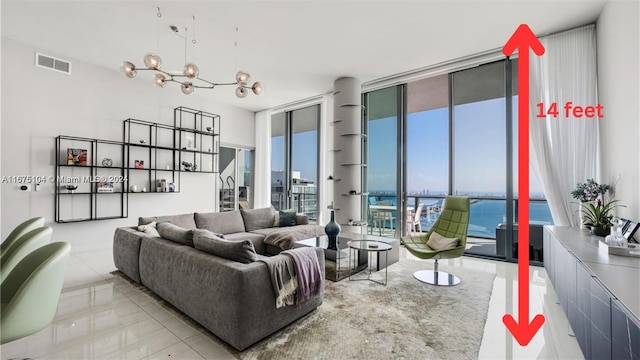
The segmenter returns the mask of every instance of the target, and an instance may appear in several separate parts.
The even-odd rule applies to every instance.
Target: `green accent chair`
[[[12,244],[19,238],[23,235],[30,231],[40,227],[44,226],[45,222],[44,217],[35,217],[25,221],[18,225],[0,245],[0,254],[5,253]]]
[[[14,269],[0,286],[0,344],[4,344],[38,332],[50,324],[55,315],[64,280],[70,253],[70,245],[65,242],[55,242],[43,246],[35,250],[18,263]]]
[[[40,227],[25,234],[13,242],[13,244],[4,252],[0,256],[0,282],[3,282],[5,279],[22,259],[36,249],[51,242],[52,228],[47,226],[48,227]]]
[[[403,237],[401,240],[409,252],[415,256],[422,259],[435,259],[434,270],[421,270],[414,273],[414,277],[420,281],[435,285],[448,286],[456,285],[460,283],[460,279],[454,275],[444,272],[438,271],[438,259],[445,259],[456,258],[462,256],[466,247],[467,233],[469,223],[470,205],[470,201],[468,197],[458,196],[448,196],[445,200],[443,208],[439,217],[429,231],[423,235],[412,235]],[[443,236],[449,238],[459,238],[458,246],[452,249],[442,250],[435,250],[426,245],[429,238],[434,231]]]

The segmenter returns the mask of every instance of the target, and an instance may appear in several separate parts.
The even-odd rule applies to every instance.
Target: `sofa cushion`
[[[281,227],[285,227],[292,226],[296,225],[296,211],[294,210],[280,210],[279,213],[279,221],[278,226]]]
[[[170,222],[178,226],[188,229],[192,229],[196,228],[196,223],[194,220],[194,213],[188,213],[186,214],[172,215],[149,217],[139,217],[138,221],[138,225],[145,225],[155,221],[158,223],[163,222]]]
[[[220,238],[214,235],[210,231],[202,229],[196,229],[194,232],[194,237],[193,239],[195,248],[220,257],[243,263],[248,263],[255,262],[258,258],[251,240],[229,241]]]
[[[252,231],[260,229],[272,227],[274,223],[275,214],[275,210],[271,207],[265,207],[267,208],[251,209],[240,209],[244,223],[245,231]]]
[[[271,227],[273,228],[268,228],[256,230],[252,231],[253,234],[259,234],[263,236],[263,238],[275,232],[278,232],[284,230],[277,227]]]
[[[196,227],[200,229],[205,229],[215,233],[227,234],[241,232],[245,232],[245,227],[242,216],[239,210],[226,212],[195,213],[194,216]]]
[[[181,244],[190,246],[194,247],[193,238],[193,231],[176,225],[170,222],[162,222],[157,224],[157,229],[160,236],[164,238]]]
[[[265,235],[260,234],[256,233],[243,232],[239,233],[226,234],[223,239],[230,241],[250,240],[253,244],[255,249],[258,254],[266,254],[266,248],[264,242]]]

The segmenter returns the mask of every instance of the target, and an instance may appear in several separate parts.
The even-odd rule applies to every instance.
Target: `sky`
[[[459,191],[479,194],[490,193],[504,193],[506,189],[506,158],[505,149],[506,143],[504,114],[505,102],[504,98],[500,98],[454,106],[455,132],[455,188]],[[448,131],[448,107],[408,114],[407,130],[407,179],[408,191],[413,192],[429,191],[434,194],[448,190],[448,154],[449,150]],[[396,187],[396,143],[397,133],[395,116],[370,122],[368,139],[369,149],[368,179],[370,191],[393,191]],[[301,177],[317,182],[317,131],[309,131],[294,134],[292,155],[293,171],[300,171]],[[284,136],[272,137],[272,170],[284,170]],[[530,191],[533,193],[542,193],[542,188],[531,170]],[[517,97],[514,97],[514,120],[517,120]],[[514,171],[517,171],[517,153],[514,153]],[[514,177],[514,185],[517,193],[517,172]]]

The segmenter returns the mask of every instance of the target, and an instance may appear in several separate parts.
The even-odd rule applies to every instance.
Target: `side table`
[[[366,251],[368,260],[367,266],[369,272],[367,278],[356,279],[352,279],[353,271],[350,272],[349,277],[349,281],[367,280],[381,284],[386,286],[388,277],[387,263],[388,259],[388,254],[392,247],[390,244],[381,241],[361,240],[352,240],[347,243],[349,250],[349,264],[351,264],[352,252],[356,255],[361,252]],[[378,255],[383,252],[385,253],[385,273],[384,282],[379,281],[371,278],[374,254]],[[380,255],[376,257],[380,260]]]

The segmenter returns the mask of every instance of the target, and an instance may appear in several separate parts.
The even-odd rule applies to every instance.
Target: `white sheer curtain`
[[[599,120],[566,116],[564,104],[571,101],[574,106],[593,106],[597,104],[596,42],[595,25],[588,25],[583,27],[540,38],[546,50],[542,58],[531,54],[530,73],[530,131],[531,147],[530,158],[533,169],[542,184],[551,212],[555,224],[563,226],[579,226],[576,201],[571,197],[570,193],[578,182],[583,182],[589,178],[599,179],[600,165],[600,147]],[[557,103],[558,117],[535,118],[538,111],[537,103],[543,103],[546,110],[553,102]]]

